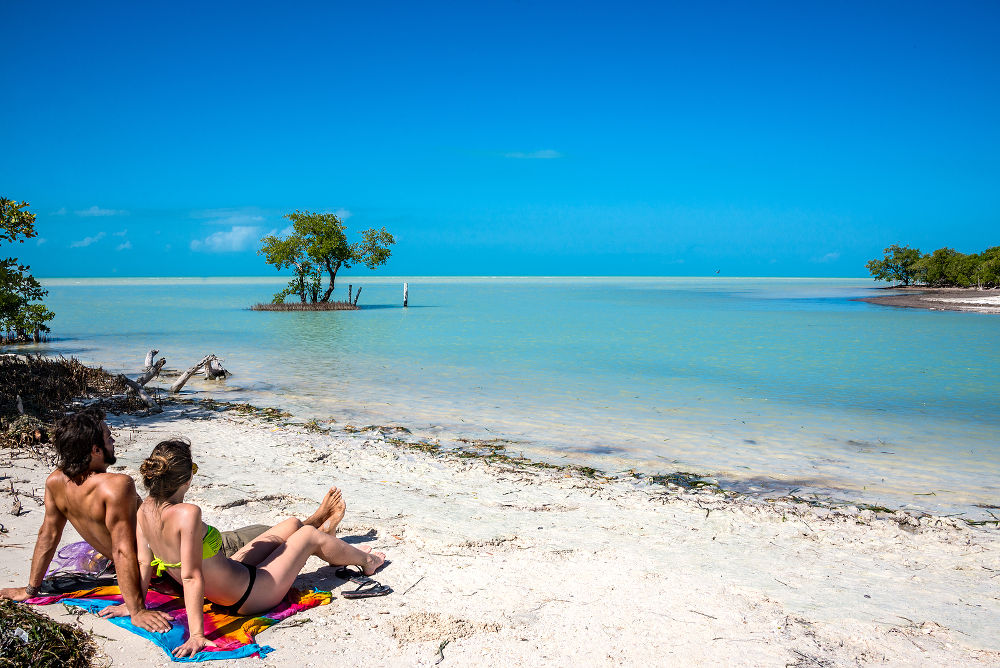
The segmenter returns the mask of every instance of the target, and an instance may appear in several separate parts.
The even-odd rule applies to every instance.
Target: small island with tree
[[[385,228],[363,230],[360,240],[352,243],[348,241],[346,225],[338,215],[331,213],[315,213],[298,210],[285,216],[292,224],[288,236],[268,235],[262,239],[259,254],[278,270],[291,269],[295,272],[288,285],[269,302],[252,306],[251,310],[270,311],[293,311],[356,310],[361,288],[352,296],[349,289],[347,301],[332,301],[337,274],[340,269],[362,264],[372,270],[388,262],[395,239]],[[298,301],[286,302],[286,297],[298,296]],[[324,273],[329,281],[324,289],[323,283]]]
[[[885,305],[936,310],[973,311],[983,313],[1000,313],[1000,295],[994,292],[1000,285],[1000,246],[990,247],[980,253],[965,254],[948,247],[936,250],[932,253],[922,253],[919,249],[895,244],[885,248],[883,258],[870,260],[866,266],[874,280],[894,284],[885,287],[902,294],[865,298],[860,301]]]

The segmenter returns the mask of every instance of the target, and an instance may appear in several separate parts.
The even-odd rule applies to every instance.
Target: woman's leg
[[[303,523],[296,518],[289,518],[276,525],[248,543],[230,557],[235,561],[251,565],[258,565],[297,531],[302,528]]]
[[[378,552],[365,552],[311,526],[303,526],[282,544],[273,549],[269,555],[258,564],[257,576],[250,596],[241,609],[241,613],[248,614],[269,609],[281,601],[291,587],[309,556],[317,556],[333,565],[359,565],[367,575],[373,573],[385,561],[385,554]]]

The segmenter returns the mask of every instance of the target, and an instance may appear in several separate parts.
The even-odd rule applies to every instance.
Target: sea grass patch
[[[0,667],[65,668],[88,668],[94,665],[93,661],[98,649],[91,635],[78,626],[57,622],[25,605],[6,600],[0,600]]]

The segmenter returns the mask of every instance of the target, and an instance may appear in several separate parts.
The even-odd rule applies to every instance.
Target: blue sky
[[[0,110],[0,194],[33,204],[40,238],[16,249],[39,276],[264,275],[272,272],[254,252],[257,238],[287,225],[281,216],[295,209],[342,211],[350,230],[386,226],[399,241],[385,274],[600,274],[861,276],[864,262],[892,242],[973,252],[1000,243],[1000,8],[998,3],[446,3],[59,3],[10,0],[1,4],[0,76],[6,95]]]

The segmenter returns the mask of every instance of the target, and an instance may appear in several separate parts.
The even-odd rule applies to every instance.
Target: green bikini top
[[[220,550],[222,546],[222,540],[221,533],[214,527],[206,525],[207,530],[203,539],[203,550],[202,555],[203,559],[207,559],[216,555]],[[177,568],[181,567],[181,562],[173,563],[167,563],[154,555],[154,557],[150,564],[155,570],[155,576],[161,576],[169,568]]]

